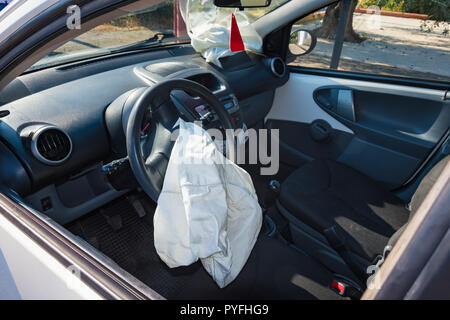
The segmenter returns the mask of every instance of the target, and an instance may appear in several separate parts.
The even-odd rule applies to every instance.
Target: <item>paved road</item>
[[[345,66],[353,69],[356,63],[363,63],[363,68],[373,67],[385,70],[387,74],[395,74],[395,68],[399,69],[399,75],[408,75],[409,71],[412,77],[420,75],[442,80],[450,81],[450,36],[442,34],[442,28],[429,33],[420,30],[421,20],[384,16],[375,16],[363,14],[355,14],[354,21],[354,30],[368,39],[359,44],[353,43],[344,43],[342,54],[342,58],[344,62],[341,66],[344,70]],[[321,67],[329,65],[334,41],[319,39],[311,57],[305,56],[296,60],[301,64],[309,62]],[[320,21],[315,21],[301,26],[301,28],[310,29],[318,28]],[[323,62],[316,58],[323,57]]]

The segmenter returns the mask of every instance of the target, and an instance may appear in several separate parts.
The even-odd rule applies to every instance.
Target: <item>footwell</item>
[[[143,282],[158,293],[167,298],[176,297],[190,276],[202,266],[198,262],[188,267],[171,269],[167,267],[157,254],[154,246],[153,225],[153,217],[155,206],[145,195],[133,195],[121,198],[66,226],[74,234],[82,238],[114,261],[121,267]]]

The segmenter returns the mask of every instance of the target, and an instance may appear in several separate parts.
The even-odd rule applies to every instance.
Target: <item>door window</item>
[[[324,69],[330,69],[377,75],[383,75],[441,81],[450,82],[450,37],[449,33],[450,9],[450,1],[412,0],[408,1],[382,0],[341,0],[294,23],[292,30],[290,49],[290,65]],[[308,30],[317,41],[313,50],[307,54],[299,55],[299,51],[305,53],[293,42],[299,30]]]

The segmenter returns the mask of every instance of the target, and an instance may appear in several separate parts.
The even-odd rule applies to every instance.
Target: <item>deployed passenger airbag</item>
[[[235,54],[230,49],[231,14],[234,13],[236,19],[247,51],[262,52],[262,46],[263,42],[261,37],[256,31],[252,25],[253,18],[245,11],[239,11],[238,9],[222,8],[216,7],[213,0],[180,0],[181,12],[185,22],[188,34],[191,39],[191,44],[194,49],[202,54],[206,61],[221,67],[220,58]]]

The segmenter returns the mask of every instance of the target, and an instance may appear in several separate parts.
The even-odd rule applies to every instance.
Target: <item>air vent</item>
[[[274,75],[281,78],[286,74],[286,66],[284,62],[281,58],[277,57],[270,59],[269,63],[270,67],[271,70]]]
[[[33,135],[31,146],[32,153],[37,159],[46,164],[55,165],[62,163],[70,156],[72,149],[72,143],[70,137],[62,130],[56,127],[50,126],[45,126],[36,131]]]

